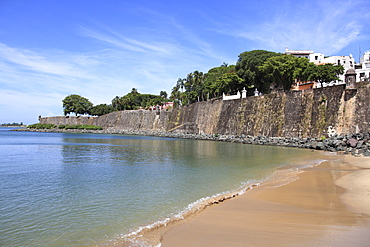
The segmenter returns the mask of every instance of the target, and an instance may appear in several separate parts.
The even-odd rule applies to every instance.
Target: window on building
[[[365,77],[365,73],[360,73],[360,77],[363,78],[361,77]]]
[[[315,60],[318,60],[318,56],[315,56]]]
[[[340,60],[338,60],[337,64],[340,65]]]

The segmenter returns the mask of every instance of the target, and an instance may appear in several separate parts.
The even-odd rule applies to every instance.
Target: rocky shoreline
[[[198,140],[205,140],[229,142],[245,144],[260,145],[265,145],[286,147],[301,148],[335,152],[340,152],[347,154],[369,156],[370,158],[370,132],[366,133],[353,133],[341,135],[337,135],[327,138],[304,138],[282,137],[253,136],[245,135],[229,135],[207,134],[195,134],[175,132],[146,131],[140,130],[141,131],[133,130],[124,130],[112,128],[101,130],[82,130],[72,129],[68,130],[62,129],[33,129],[24,128],[20,129],[15,129],[15,131],[47,132],[72,133],[88,133],[111,134],[137,135],[176,138]]]

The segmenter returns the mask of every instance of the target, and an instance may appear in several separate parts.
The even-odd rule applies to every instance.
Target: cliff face
[[[301,91],[280,92],[267,95],[227,101],[219,100],[212,100],[205,102],[201,102],[168,111],[157,112],[153,111],[123,111],[115,112],[99,117],[61,117],[41,118],[40,123],[65,124],[89,124],[116,129],[177,132],[204,134],[248,135],[255,136],[262,135],[272,137],[276,136],[287,137],[314,137],[327,136],[328,127],[332,126],[337,134],[348,133],[364,133],[370,131],[370,83],[360,83],[356,90],[345,89],[344,85]]]

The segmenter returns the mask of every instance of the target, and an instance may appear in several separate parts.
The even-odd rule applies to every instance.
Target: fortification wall
[[[370,83],[360,83],[356,90],[345,89],[345,85],[341,85],[323,88],[300,91],[279,92],[261,96],[255,96],[233,100],[224,101],[220,99],[197,103],[168,111],[157,112],[140,110],[136,111],[120,111],[97,117],[59,117],[41,118],[40,123],[67,124],[90,124],[118,130],[177,132],[195,134],[249,135],[254,136],[262,135],[272,137],[316,137],[327,136],[328,127],[332,126],[338,134],[349,133],[365,133],[370,131]]]

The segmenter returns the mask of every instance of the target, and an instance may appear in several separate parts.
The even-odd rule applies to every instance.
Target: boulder
[[[359,141],[357,139],[353,138],[349,139],[347,142],[348,146],[353,147],[351,148],[355,148],[357,145]]]

